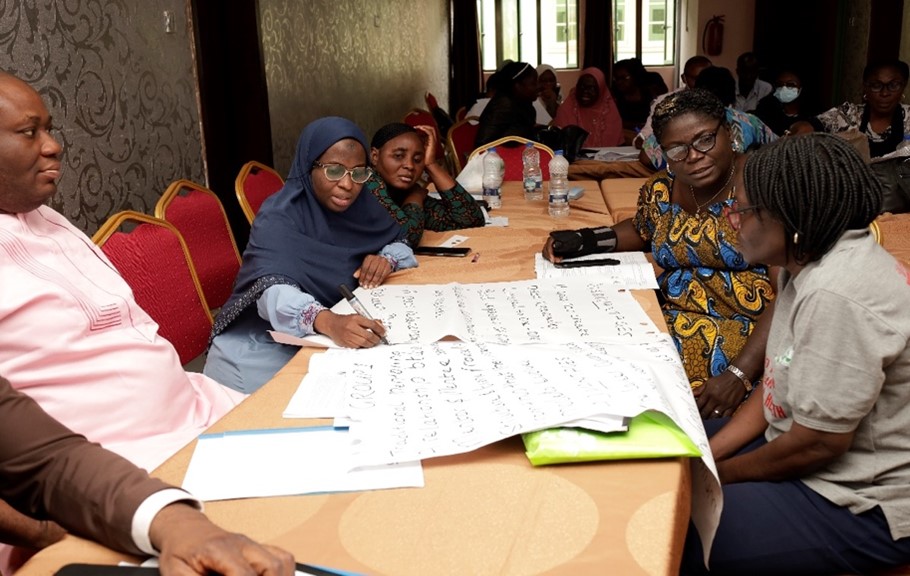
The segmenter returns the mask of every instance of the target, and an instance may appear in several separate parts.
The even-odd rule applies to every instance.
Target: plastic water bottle
[[[523,170],[523,186],[526,200],[541,200],[543,197],[542,184],[542,172],[540,166],[540,158],[538,150],[533,143],[528,142],[522,154]]]
[[[902,142],[897,145],[896,150],[901,151],[901,156],[905,156],[910,155],[907,149],[910,148],[910,133],[905,134]]]
[[[483,177],[482,181],[483,189],[483,198],[486,202],[489,208],[493,209],[500,208],[502,204],[501,197],[501,190],[504,174],[504,163],[502,159],[498,154],[495,147],[490,147],[484,155],[483,164]]]
[[[549,204],[548,211],[550,216],[558,218],[567,217],[569,213],[568,192],[568,172],[569,164],[567,159],[563,155],[563,150],[556,150],[554,155],[549,164],[550,177],[549,188]]]

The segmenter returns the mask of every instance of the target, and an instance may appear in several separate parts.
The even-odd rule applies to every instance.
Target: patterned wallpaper
[[[58,193],[50,204],[90,235],[112,214],[125,208],[151,213],[158,198],[170,182],[181,177],[205,182],[191,42],[187,20],[187,0],[0,0],[0,67],[31,83],[45,99],[64,146],[62,175],[58,183]],[[165,33],[164,10],[173,14],[173,32]]]
[[[359,124],[369,140],[377,129],[388,122],[399,121],[413,107],[426,107],[423,96],[430,89],[441,104],[448,100],[448,37],[438,32],[448,30],[448,2],[444,0],[335,0],[331,1],[259,0],[261,35],[269,96],[275,168],[284,175],[289,171],[298,136],[308,122],[325,115],[344,115]]]

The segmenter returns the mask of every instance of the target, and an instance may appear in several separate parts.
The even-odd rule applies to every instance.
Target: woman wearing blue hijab
[[[350,348],[372,347],[386,331],[380,323],[357,315],[338,315],[327,309],[340,300],[339,284],[369,288],[381,285],[393,271],[418,265],[411,249],[402,242],[403,229],[371,194],[361,194],[362,185],[372,173],[367,164],[368,146],[363,132],[349,120],[329,116],[312,122],[302,132],[287,182],[281,190],[266,200],[255,218],[234,291],[216,319],[204,373],[224,385],[250,394],[260,387],[292,358],[299,348],[276,343],[266,331],[272,329],[298,337],[318,333],[329,336],[335,343]]]

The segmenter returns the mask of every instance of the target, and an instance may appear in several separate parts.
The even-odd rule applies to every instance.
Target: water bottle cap
[[[527,142],[526,144],[526,148],[530,148],[534,146],[535,145],[531,142]]]
[[[561,150],[555,150],[555,155],[562,156],[563,154],[563,150],[559,149]]]
[[[495,146],[488,148],[488,152],[496,152],[496,148]]]

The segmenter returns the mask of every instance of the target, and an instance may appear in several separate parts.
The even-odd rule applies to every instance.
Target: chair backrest
[[[502,157],[505,164],[505,170],[504,181],[522,181],[522,153],[527,143],[531,143],[540,151],[540,163],[542,176],[545,181],[549,179],[549,162],[555,155],[554,151],[546,145],[518,136],[507,136],[478,147],[469,155],[469,160],[492,147],[496,146],[498,154]]]
[[[474,143],[479,125],[469,121],[478,119],[478,117],[473,116],[458,121],[451,127],[447,135],[446,143],[449,155],[453,161],[453,167],[456,174],[460,173],[467,162],[468,157],[474,149]]]
[[[251,225],[255,216],[265,199],[279,190],[284,186],[284,180],[274,169],[256,161],[249,161],[242,167],[235,181],[235,191],[242,209],[247,219]]]
[[[465,106],[461,106],[456,112],[455,116],[455,120],[458,121],[465,119],[467,111],[467,109]]]
[[[159,326],[159,334],[173,344],[183,365],[205,352],[212,326],[212,318],[184,240],[175,227],[163,220],[132,211],[124,211],[111,216],[93,237],[93,241],[98,245],[131,288],[137,303]]]
[[[431,112],[418,108],[413,108],[403,117],[403,122],[414,127],[421,125],[427,125],[433,127],[436,135],[437,145],[436,155],[438,160],[445,157],[444,141],[440,135],[437,123]]]
[[[181,234],[189,250],[194,268],[198,276],[208,305],[214,309],[220,308],[231,294],[233,284],[240,267],[241,257],[223,207],[217,196],[211,190],[183,178],[172,183],[159,200],[155,208],[155,216],[172,224]]]

